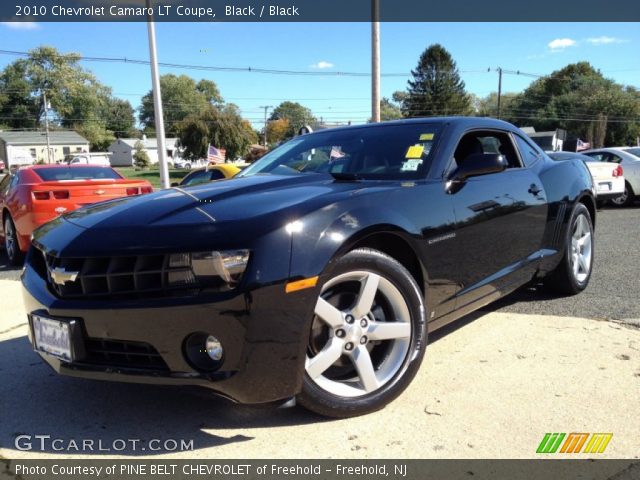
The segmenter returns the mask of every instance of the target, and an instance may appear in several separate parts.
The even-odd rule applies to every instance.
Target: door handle
[[[542,190],[540,187],[535,184],[531,184],[528,190],[528,192],[535,196],[537,196]]]

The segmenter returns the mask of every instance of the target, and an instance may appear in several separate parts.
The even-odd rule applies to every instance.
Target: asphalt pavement
[[[235,405],[203,389],[112,383],[61,377],[50,370],[28,344],[26,317],[20,294],[19,269],[7,269],[5,256],[0,259],[0,458],[152,457],[157,459],[266,458],[536,458],[536,448],[546,432],[613,432],[613,438],[601,458],[638,458],[640,454],[640,417],[634,413],[640,410],[640,329],[601,319],[640,318],[637,302],[640,292],[636,271],[639,208],[598,212],[595,273],[588,291],[571,298],[554,297],[540,287],[524,289],[486,310],[469,315],[432,335],[422,367],[407,391],[380,412],[348,420],[326,420],[299,408],[281,409]],[[154,440],[192,442],[190,451],[149,449]],[[70,449],[70,442],[86,441],[112,449],[107,451]],[[36,435],[50,435],[49,444],[34,440]],[[23,450],[25,438],[30,438],[35,450]],[[125,441],[127,448],[115,450]]]
[[[621,209],[615,208],[605,208],[598,211],[596,224],[594,268],[590,284],[586,290],[580,294],[572,297],[561,296],[549,291],[541,284],[525,287],[489,306],[483,310],[519,313],[582,317],[586,318],[619,320],[640,319],[640,250],[640,201],[634,207]],[[19,280],[20,268],[10,268],[3,250],[0,250],[0,279]]]

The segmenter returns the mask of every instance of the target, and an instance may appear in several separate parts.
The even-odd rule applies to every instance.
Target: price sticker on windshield
[[[402,163],[401,171],[417,171],[420,166],[423,162],[421,159],[410,159]]]

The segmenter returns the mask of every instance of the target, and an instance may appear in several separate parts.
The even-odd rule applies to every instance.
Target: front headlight
[[[250,254],[249,250],[230,250],[226,251],[218,251],[172,254],[169,258],[167,281],[169,285],[175,287],[190,286],[214,289],[219,291],[228,290],[236,287],[241,280],[247,265]]]

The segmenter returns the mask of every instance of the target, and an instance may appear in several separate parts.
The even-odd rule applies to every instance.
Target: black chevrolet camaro
[[[582,161],[554,162],[519,130],[506,122],[479,118],[431,118],[334,129],[299,136],[272,151],[233,179],[100,203],[60,217],[35,232],[22,277],[32,345],[58,373],[85,378],[165,384],[201,385],[242,403],[264,403],[292,399],[313,411],[330,416],[355,416],[382,408],[405,389],[419,369],[430,332],[503,296],[532,280],[542,280],[560,293],[575,294],[586,288],[592,271],[595,200],[591,176]]]

